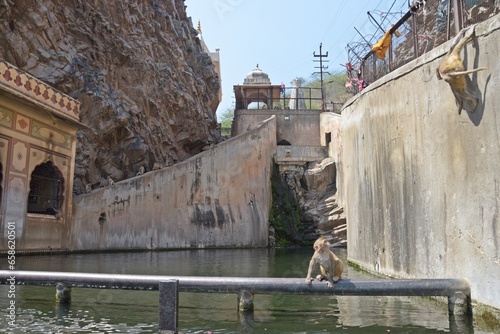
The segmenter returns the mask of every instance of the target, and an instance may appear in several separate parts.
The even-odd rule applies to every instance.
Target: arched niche
[[[28,201],[27,212],[30,213],[52,215],[57,215],[61,210],[63,206],[64,194],[64,179],[59,169],[54,165],[52,161],[48,161],[36,166],[31,174]]]

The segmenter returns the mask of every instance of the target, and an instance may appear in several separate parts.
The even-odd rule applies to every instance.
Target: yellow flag
[[[371,50],[376,53],[377,57],[380,59],[385,59],[386,52],[389,46],[391,41],[391,37],[390,30],[388,30],[380,40],[375,44],[373,46]]]

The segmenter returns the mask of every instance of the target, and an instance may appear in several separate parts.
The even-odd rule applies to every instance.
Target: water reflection
[[[180,293],[179,327],[181,333],[393,333],[436,333],[440,332],[467,333],[474,331],[466,325],[448,318],[446,303],[438,303],[429,299],[410,297],[301,296],[287,295],[255,295],[255,314],[237,314],[237,296],[233,294]],[[308,249],[290,250],[249,249],[245,250],[192,250],[160,252],[87,254],[17,257],[17,269],[30,270],[133,274],[196,276],[300,277],[305,277],[310,256],[312,252]],[[8,333],[86,333],[158,333],[158,293],[150,291],[107,290],[73,288],[71,305],[59,306],[54,303],[55,287],[17,286],[16,295],[17,315],[16,328],[10,328]],[[7,286],[0,286],[0,328],[7,328]],[[346,265],[345,278],[367,278],[366,274]],[[346,250],[336,250],[342,260],[346,262]],[[7,268],[6,259],[0,259],[0,268]]]

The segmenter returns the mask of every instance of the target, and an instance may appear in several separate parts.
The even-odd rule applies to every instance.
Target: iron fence
[[[322,101],[321,88],[317,87],[283,87],[280,92],[279,97],[270,97],[268,87],[263,88],[254,88],[251,96],[246,98],[239,102],[237,102],[236,109],[290,109],[313,110],[322,110]],[[245,106],[245,101],[252,100],[253,102]],[[266,101],[272,101],[269,106]]]

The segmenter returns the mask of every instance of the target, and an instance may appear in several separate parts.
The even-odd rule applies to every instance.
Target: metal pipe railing
[[[255,293],[268,294],[302,294],[360,296],[453,296],[458,290],[466,295],[470,295],[470,285],[465,279],[383,279],[359,280],[343,279],[336,283],[334,289],[328,289],[326,285],[315,282],[311,285],[306,284],[304,278],[233,277],[168,276],[154,275],[103,274],[93,273],[61,272],[19,271],[0,270],[0,284],[7,284],[8,277],[15,276],[17,284],[32,285],[54,285],[60,281],[75,287],[150,290],[158,290],[158,281],[178,280],[180,291],[185,292],[197,292],[236,293],[243,288],[248,289]]]
[[[160,323],[177,324],[171,319],[167,322],[164,317],[175,318],[178,314],[178,301],[171,298],[179,292],[228,293],[239,293],[244,290],[256,294],[292,294],[315,295],[360,296],[443,296],[448,297],[448,309],[450,314],[459,313],[470,315],[472,313],[470,284],[464,279],[381,279],[359,280],[343,279],[336,283],[334,289],[328,288],[326,284],[314,281],[311,285],[306,284],[305,278],[234,277],[163,276],[157,275],[98,274],[92,273],[24,271],[0,270],[0,284],[35,285],[48,286],[62,283],[74,287],[145,290],[160,290]],[[161,307],[167,301],[172,304],[168,307]],[[457,312],[456,306],[461,307],[461,311]]]

